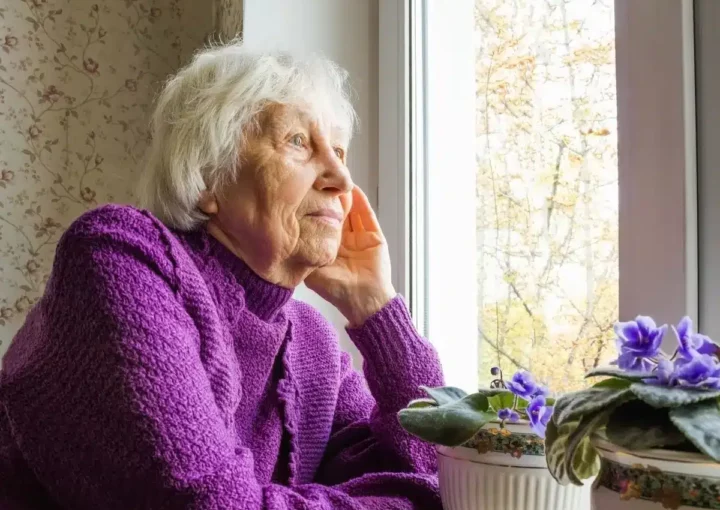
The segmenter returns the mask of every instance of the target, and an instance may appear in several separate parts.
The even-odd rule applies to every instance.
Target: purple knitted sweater
[[[182,233],[171,231],[148,213],[128,207],[106,206],[84,215],[72,225],[59,243],[53,271],[44,297],[31,313],[6,354],[0,378],[0,509],[134,509],[440,509],[434,450],[401,430],[395,413],[419,394],[418,386],[443,384],[436,351],[414,331],[405,303],[398,297],[349,335],[364,357],[364,378],[352,369],[349,357],[339,350],[337,336],[327,321],[313,308],[291,298],[292,292],[262,280],[218,242],[204,232]]]

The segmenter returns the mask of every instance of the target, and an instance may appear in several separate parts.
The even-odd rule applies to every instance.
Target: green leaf
[[[574,453],[573,458],[572,469],[568,472],[572,472],[577,479],[582,481],[597,475],[599,472],[601,465],[600,457],[595,447],[591,444],[590,437],[588,436],[583,438]]]
[[[592,415],[583,416],[575,428],[569,435],[567,442],[565,456],[565,471],[570,482],[576,485],[582,485],[582,479],[588,478],[596,474],[600,467],[600,459],[595,449],[590,442],[590,436],[597,430],[603,426],[614,407],[610,407],[601,410]]]
[[[508,392],[509,390],[502,388],[481,388],[477,390],[477,393],[484,395],[488,397],[489,397],[502,394]]]
[[[467,393],[463,390],[459,388],[448,386],[435,388],[431,388],[424,386],[419,387],[424,391],[441,406],[448,403],[457,401],[467,396]]]
[[[407,408],[418,408],[431,407],[435,407],[438,405],[434,399],[426,398],[420,398],[412,401],[407,405]]]
[[[701,451],[717,462],[720,462],[720,411],[717,400],[711,400],[671,409],[669,413],[672,421],[683,434]]]
[[[675,446],[685,442],[685,437],[670,421],[668,409],[657,409],[640,400],[631,400],[617,407],[609,417],[605,432],[609,441],[619,446],[635,450]]]
[[[552,475],[557,482],[564,485],[569,482],[578,485],[582,485],[582,480],[596,475],[600,468],[600,459],[596,450],[592,445],[590,439],[594,432],[603,427],[606,423],[610,414],[621,404],[622,400],[618,399],[597,410],[593,413],[582,415],[579,420],[569,421],[558,427],[554,420],[549,421],[545,440],[547,465]]]
[[[564,459],[560,453],[564,450],[557,445],[560,440],[560,430],[552,419],[547,424],[545,440],[546,461],[549,470],[554,479],[559,483],[566,485],[568,481],[564,475],[565,469]],[[577,424],[568,424],[567,426],[571,428]]]
[[[549,471],[555,480],[562,485],[567,485],[570,479],[567,473],[565,458],[567,448],[568,440],[573,431],[577,428],[578,422],[570,422],[558,427],[552,419],[548,424],[545,438],[546,460]]]
[[[486,396],[477,393],[465,397],[459,400],[435,407],[404,409],[398,413],[400,424],[410,433],[428,442],[452,447],[460,445],[470,439],[488,422],[497,418],[497,414],[488,411],[489,404]]]
[[[564,395],[557,400],[555,404],[553,418],[557,425],[561,426],[566,423],[572,421],[578,421],[583,415],[594,415],[595,412],[626,400],[632,396],[628,389],[620,390],[612,388],[590,388]]]
[[[585,378],[594,377],[605,376],[634,381],[640,381],[653,376],[652,372],[628,372],[615,367],[599,367],[592,370],[586,374]]]
[[[602,388],[621,389],[625,389],[629,387],[632,383],[632,381],[624,379],[614,378],[610,378],[605,380],[604,380],[597,383],[592,386],[594,388]]]
[[[504,391],[504,392],[488,397],[489,404],[495,411],[499,411],[501,409],[509,408],[513,408],[515,397],[512,393],[508,391]]]
[[[555,411],[546,431],[546,458],[548,467],[555,480],[562,484],[572,483],[576,485],[582,485],[582,479],[591,477],[599,472],[600,462],[598,454],[590,442],[590,436],[597,430],[604,426],[613,410],[633,395],[628,389],[602,388],[592,388],[560,397],[555,404]]]
[[[716,399],[720,396],[720,391],[716,390],[708,391],[677,387],[668,387],[636,383],[631,385],[630,389],[637,397],[653,407],[660,408],[667,408],[678,407],[707,400]]]

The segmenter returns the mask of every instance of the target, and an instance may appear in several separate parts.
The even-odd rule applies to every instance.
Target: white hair
[[[208,219],[196,206],[204,190],[215,192],[234,178],[248,130],[257,127],[258,114],[269,104],[310,105],[314,113],[328,120],[334,128],[340,130],[349,142],[356,124],[356,116],[351,103],[347,72],[329,60],[318,56],[300,59],[284,53],[266,53],[251,51],[238,40],[222,46],[211,46],[196,53],[190,63],[168,79],[158,98],[151,122],[152,141],[148,153],[139,191],[140,204],[149,210],[168,226],[184,230],[191,230]]]

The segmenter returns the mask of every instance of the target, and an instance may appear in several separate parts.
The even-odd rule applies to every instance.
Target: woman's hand
[[[388,246],[380,227],[376,216],[370,205],[367,197],[356,185],[352,191],[353,205],[344,223],[341,244],[338,255],[334,263],[316,270],[308,276],[305,282],[308,287],[339,309],[348,320],[351,326],[358,326],[388,303],[396,294],[391,281],[391,267]]]

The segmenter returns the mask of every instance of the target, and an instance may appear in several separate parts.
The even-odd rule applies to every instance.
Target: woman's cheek
[[[299,165],[294,165],[289,168],[282,182],[282,188],[281,199],[285,205],[297,210],[312,188],[315,178],[314,172],[308,172],[307,169]]]

